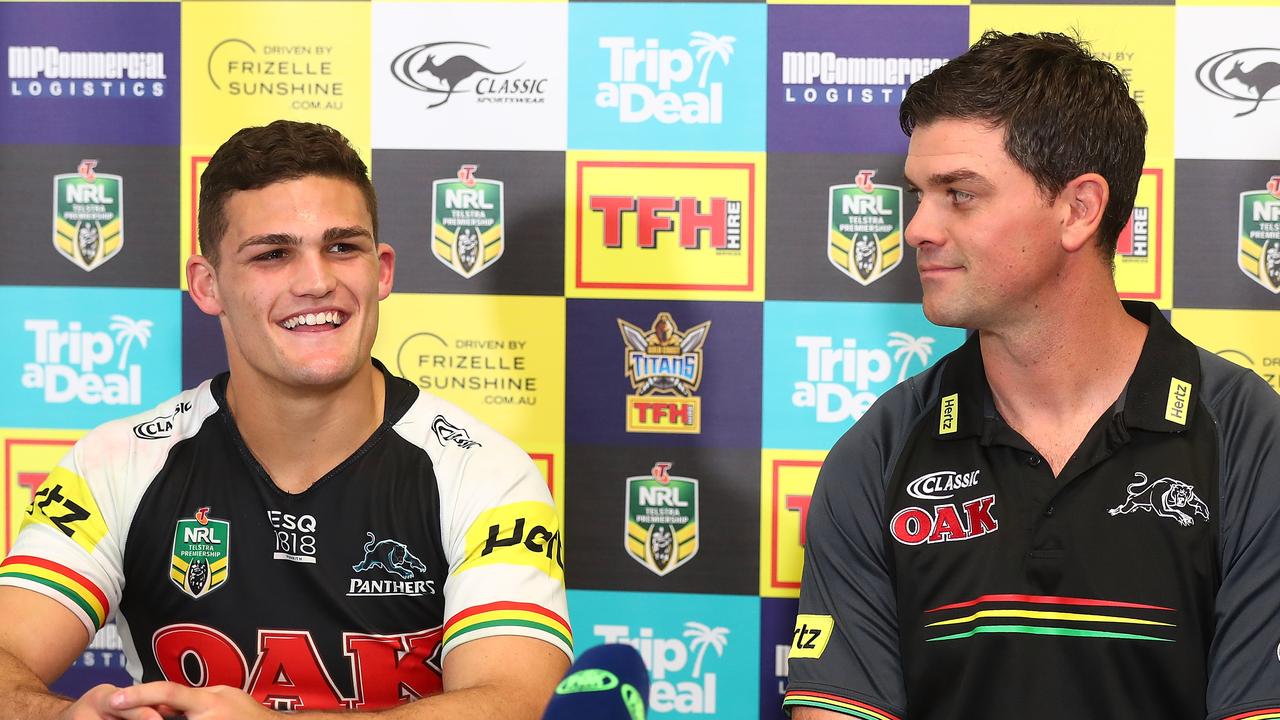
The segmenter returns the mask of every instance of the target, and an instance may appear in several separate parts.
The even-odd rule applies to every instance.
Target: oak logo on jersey
[[[699,546],[698,529],[698,480],[670,475],[671,462],[656,462],[650,475],[628,477],[626,483],[625,530],[624,545],[628,555],[655,574],[663,576],[684,565],[696,554]]]
[[[625,374],[636,393],[626,397],[627,411],[627,432],[652,432],[699,433],[701,429],[700,398],[694,395],[701,382],[703,366],[703,347],[711,324],[708,320],[681,333],[669,312],[663,311],[656,316],[648,331],[621,319],[617,321],[626,346]]]
[[[360,573],[380,569],[399,578],[398,580],[380,579],[350,578],[347,593],[348,597],[365,596],[391,596],[395,595],[416,596],[427,594],[436,594],[435,581],[420,579],[417,574],[427,572],[427,566],[411,552],[406,544],[390,538],[379,540],[373,532],[367,532],[368,540],[364,545],[362,559],[351,567],[355,572]]]
[[[463,164],[454,179],[442,179],[433,181],[432,232],[431,248],[434,256],[445,265],[463,277],[469,279],[493,264],[502,256],[504,248],[504,224],[503,181],[475,178],[476,164]]]
[[[54,192],[52,242],[57,252],[86,272],[93,271],[117,255],[123,248],[124,238],[123,180],[121,176],[96,172],[98,160],[86,159],[81,161],[76,173],[54,175]]]
[[[1280,294],[1280,175],[1270,177],[1265,189],[1247,191],[1240,194],[1239,238],[1238,243],[1238,266],[1245,274],[1272,293]],[[1276,71],[1280,75],[1280,64]]]
[[[432,424],[432,429],[442,446],[455,445],[465,450],[482,445],[477,441],[472,440],[465,429],[455,426],[441,415],[437,415]]]
[[[987,495],[964,503],[958,507],[954,504],[939,504],[930,509],[918,507],[906,507],[896,513],[890,523],[890,530],[897,541],[907,545],[918,545],[924,543],[952,542],[972,539],[998,531],[999,523],[992,513],[996,502],[995,495]]]
[[[834,267],[863,286],[867,286],[884,276],[900,264],[903,256],[902,239],[902,187],[871,182],[877,171],[864,169],[859,171],[853,184],[831,186],[829,197],[827,257]]]
[[[170,414],[156,417],[133,426],[132,430],[134,435],[140,439],[147,440],[162,439],[171,437],[177,416],[192,409],[192,404],[188,402],[179,402]]]
[[[1181,526],[1190,526],[1195,523],[1194,514],[1203,517],[1206,522],[1210,519],[1208,507],[1197,495],[1191,485],[1170,477],[1151,480],[1143,472],[1134,472],[1139,480],[1128,485],[1126,489],[1128,496],[1122,504],[1108,510],[1109,515],[1114,516],[1131,513],[1140,510],[1151,512],[1159,516],[1173,519]]]
[[[229,521],[213,519],[209,515],[210,507],[200,507],[195,513],[194,519],[180,519],[176,524],[171,561],[170,578],[182,591],[193,598],[201,598],[224,584],[229,576]]]
[[[1235,118],[1255,113],[1264,101],[1280,100],[1280,62],[1280,48],[1265,48],[1259,47],[1238,49],[1221,52],[1206,59],[1196,69],[1196,81],[1207,91],[1221,98],[1240,101],[1251,106],[1236,113]]]

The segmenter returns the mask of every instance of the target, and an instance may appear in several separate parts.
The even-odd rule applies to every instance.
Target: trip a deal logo
[[[756,196],[763,189],[763,163],[757,163],[753,155],[744,154],[703,161],[700,155],[672,161],[579,158],[571,159],[570,178],[574,185],[569,220],[571,252],[566,255],[566,285],[571,296],[588,297],[763,300],[763,220]]]
[[[32,309],[9,314],[3,325],[6,336],[16,340],[0,350],[0,368],[6,401],[0,404],[0,425],[63,428],[88,427],[151,407],[179,390],[179,309],[177,291],[29,288],[22,299],[12,298],[5,305]],[[171,295],[166,303],[157,294]],[[0,299],[12,292],[6,288]]]
[[[570,62],[571,108],[569,123],[570,146],[585,148],[763,150],[764,73],[765,67],[764,7],[718,5],[713,12],[699,7],[666,6],[661,13],[617,4],[602,8],[574,7],[570,18],[570,54],[583,62]]]
[[[765,448],[821,449],[830,447],[848,427],[862,417],[883,393],[929,366],[965,341],[963,329],[937,327],[925,319],[918,305],[875,303],[775,302],[765,306],[765,324],[763,434]]]

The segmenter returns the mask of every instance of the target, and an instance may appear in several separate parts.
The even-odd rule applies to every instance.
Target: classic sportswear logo
[[[87,404],[136,405],[141,403],[143,375],[141,365],[128,363],[129,353],[135,342],[145,349],[151,336],[152,321],[148,319],[137,320],[119,314],[110,316],[109,332],[85,330],[81,322],[68,321],[65,331],[57,319],[27,319],[23,328],[34,335],[34,362],[24,363],[22,383],[26,389],[43,389],[44,403],[63,404],[75,401]],[[114,367],[98,368],[117,359]]]
[[[921,476],[908,483],[906,490],[913,497],[924,500],[938,500],[949,499],[954,496],[954,491],[976,486],[981,470],[973,470],[965,473],[960,473],[953,471],[938,471]]]
[[[720,125],[724,119],[724,90],[722,82],[708,79],[713,65],[729,65],[736,37],[730,35],[720,36],[701,30],[690,32],[689,48],[664,48],[657,38],[640,39],[629,36],[608,36],[599,38],[598,47],[608,52],[609,81],[598,83],[595,102],[599,108],[617,108],[619,123],[642,123],[654,120],[663,124]]]
[[[1218,97],[1250,104],[1248,108],[1236,113],[1236,118],[1257,112],[1263,102],[1280,100],[1280,70],[1280,48],[1257,47],[1224,51],[1206,59],[1196,68],[1196,79],[1202,88]]]
[[[133,426],[132,430],[134,435],[140,439],[147,440],[163,439],[171,437],[177,416],[190,411],[193,405],[188,402],[179,402],[170,414],[156,417]]]
[[[466,430],[458,427],[449,422],[441,415],[436,415],[431,428],[442,446],[455,445],[465,450],[482,445],[477,441],[472,440]]]
[[[1194,515],[1200,515],[1207,523],[1210,519],[1208,507],[1198,496],[1191,485],[1170,477],[1151,480],[1143,472],[1134,472],[1139,480],[1127,486],[1126,491],[1129,495],[1122,504],[1108,510],[1109,515],[1114,516],[1132,513],[1140,510],[1154,513],[1158,516],[1174,519],[1181,526],[1190,526],[1195,523]]]
[[[455,94],[473,96],[476,103],[521,104],[545,103],[548,78],[517,74],[525,65],[525,61],[508,59],[488,45],[467,41],[441,41],[422,44],[404,50],[393,59],[390,68],[395,79],[410,89],[427,94],[432,100],[427,109],[439,107],[449,102]]]
[[[76,173],[54,175],[54,189],[52,242],[57,252],[85,271],[91,272],[120,253],[124,243],[124,222],[123,181],[122,176],[97,172],[98,160],[86,159],[80,162]]]

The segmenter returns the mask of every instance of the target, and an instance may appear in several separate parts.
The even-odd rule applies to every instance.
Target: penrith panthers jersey
[[[192,686],[228,685],[240,688],[278,710],[375,709],[440,692],[442,658],[462,643],[489,636],[520,635],[544,640],[571,656],[558,519],[548,490],[531,460],[516,445],[461,410],[390,374],[378,363],[387,385],[384,422],[358,450],[301,494],[284,493],[275,485],[243,441],[225,404],[226,373],[189,390],[152,412],[103,425],[83,438],[39,488],[10,555],[0,567],[0,585],[18,586],[52,597],[80,618],[91,635],[114,615],[119,626],[129,671],[135,681],[168,680]]]

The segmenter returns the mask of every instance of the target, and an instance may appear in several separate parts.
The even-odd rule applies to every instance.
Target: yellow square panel
[[[26,515],[26,508],[30,503],[38,486],[84,433],[77,430],[46,430],[0,429],[0,465],[3,469],[4,491],[0,498],[0,516],[4,525],[0,537],[0,556],[7,554]]]
[[[1226,359],[1257,372],[1275,391],[1280,392],[1280,311],[1259,310],[1184,309],[1178,308],[1171,313],[1172,322],[1176,329],[1194,343]]]
[[[784,450],[764,449],[761,456],[760,595],[767,597],[798,598],[803,564],[804,531],[810,500],[826,451]]]

